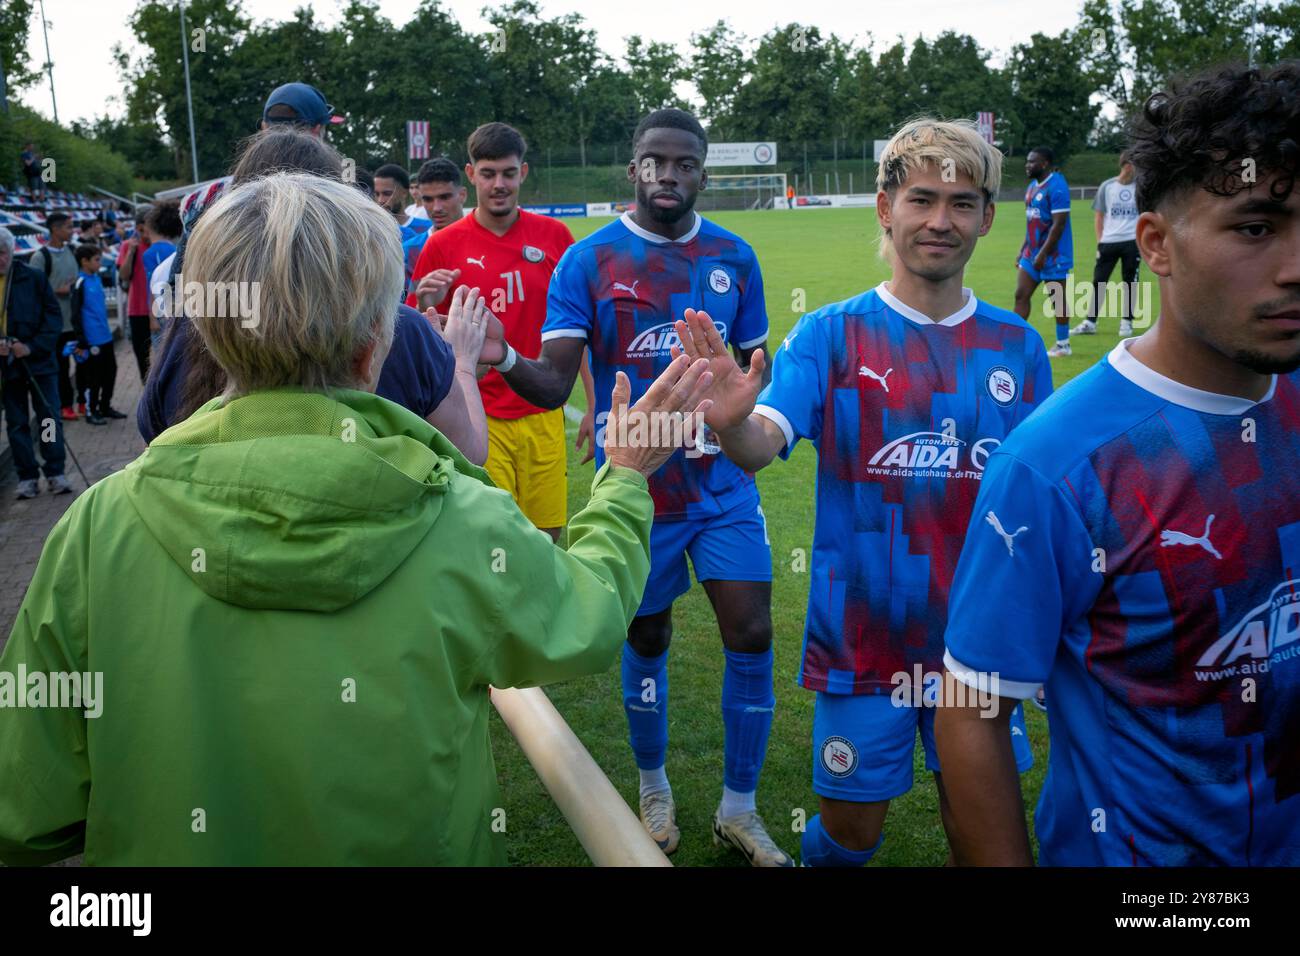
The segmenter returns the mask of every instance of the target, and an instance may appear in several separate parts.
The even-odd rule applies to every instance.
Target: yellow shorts
[[[567,465],[563,409],[556,409],[513,419],[487,417],[489,449],[485,469],[496,485],[510,493],[525,516],[539,528],[562,528],[567,521]]]

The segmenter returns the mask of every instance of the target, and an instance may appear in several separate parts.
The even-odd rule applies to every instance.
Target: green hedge
[[[64,191],[89,193],[92,184],[122,195],[130,193],[133,177],[129,162],[123,157],[97,141],[83,138],[22,106],[11,102],[8,114],[0,113],[0,179],[8,186],[24,185],[19,157],[23,144],[35,141],[44,157],[55,160],[54,173],[56,178],[48,184],[50,188]]]

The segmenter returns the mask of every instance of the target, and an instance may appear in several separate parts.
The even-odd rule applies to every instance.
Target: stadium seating
[[[16,238],[16,254],[20,257],[28,257],[45,243],[48,235],[45,223],[49,214],[58,211],[69,213],[78,227],[93,220],[115,205],[112,201],[93,199],[81,194],[50,190],[43,201],[36,198],[25,188],[0,188],[0,225],[10,230]]]

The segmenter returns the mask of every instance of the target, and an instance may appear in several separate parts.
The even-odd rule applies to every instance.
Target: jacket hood
[[[491,482],[427,422],[400,406],[369,393],[340,389],[329,395],[286,389],[258,392],[226,403],[216,398],[156,438],[143,455],[124,470],[128,497],[143,523],[175,563],[209,596],[242,608],[336,611],[364,598],[394,572],[437,522],[455,471]]]

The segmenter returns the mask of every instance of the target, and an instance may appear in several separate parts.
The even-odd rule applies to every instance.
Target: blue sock
[[[770,647],[765,653],[750,654],[724,650],[725,660],[722,696],[722,710],[725,734],[724,743],[724,783],[727,788],[742,794],[756,791],[772,723],[775,700],[773,689],[773,653]]]
[[[1058,342],[1068,342],[1069,338],[1069,329],[1068,320],[1064,322],[1058,319],[1056,326],[1056,337]]]
[[[839,844],[824,830],[819,813],[809,820],[802,838],[801,849],[802,862],[804,866],[815,867],[860,867],[865,865],[879,848],[883,841],[883,832],[874,847],[863,851],[850,851]]]
[[[630,741],[638,768],[642,770],[655,770],[664,766],[668,740],[668,722],[667,715],[668,693],[667,650],[657,657],[642,657],[626,641],[623,647],[621,672],[625,710],[628,720]]]

